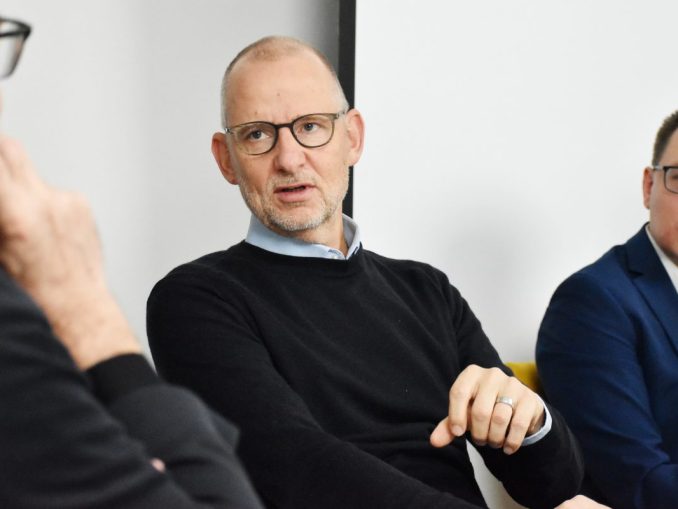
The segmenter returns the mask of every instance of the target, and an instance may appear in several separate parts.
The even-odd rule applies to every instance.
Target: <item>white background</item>
[[[174,267],[209,252],[227,248],[244,238],[250,217],[237,188],[224,181],[210,153],[211,134],[220,128],[220,81],[226,66],[242,47],[265,35],[293,35],[314,44],[336,62],[338,33],[338,0],[231,0],[1,0],[0,14],[26,21],[34,27],[14,76],[2,82],[3,110],[0,127],[6,134],[21,139],[42,175],[52,184],[83,192],[92,203],[103,242],[109,278],[115,293],[139,338],[145,345],[145,303],[153,284]]]
[[[643,167],[650,163],[653,140],[661,121],[678,106],[678,73],[675,30],[678,8],[676,1],[538,1],[528,0],[463,2],[370,0],[358,2],[357,27],[356,103],[367,123],[366,150],[356,170],[355,213],[363,231],[366,247],[387,255],[426,261],[445,271],[466,298],[505,360],[531,360],[539,323],[555,287],[569,274],[598,258],[613,245],[625,242],[648,218],[642,203],[641,180]]]

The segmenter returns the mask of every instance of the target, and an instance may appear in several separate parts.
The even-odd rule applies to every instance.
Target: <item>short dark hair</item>
[[[678,110],[676,110],[667,117],[666,117],[657,133],[655,140],[653,153],[652,164],[654,166],[658,165],[662,157],[670,139],[673,134],[678,128]]]

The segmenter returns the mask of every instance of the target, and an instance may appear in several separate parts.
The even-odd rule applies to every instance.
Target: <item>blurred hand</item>
[[[161,460],[156,458],[152,458],[151,460],[151,464],[158,472],[165,473],[166,471],[166,467],[165,463]]]
[[[502,448],[506,454],[512,454],[519,449],[525,437],[536,433],[544,424],[545,412],[543,403],[537,395],[514,377],[510,377],[498,368],[482,368],[476,365],[469,365],[455,380],[449,393],[449,415],[439,423],[430,436],[431,444],[436,447],[442,447],[469,431],[474,443],[478,445],[488,445],[494,448]],[[498,397],[510,398],[512,404],[497,402]]]
[[[85,199],[78,194],[66,192],[49,187],[36,174],[26,153],[19,143],[0,134],[0,262],[11,276],[18,282],[44,311],[54,330],[81,368],[86,369],[96,363],[118,354],[140,352],[140,348],[120,310],[109,292],[105,279],[100,245],[91,211]]]
[[[577,496],[559,505],[556,509],[612,509],[608,506],[600,504],[589,498],[585,496],[581,495],[577,495]]]

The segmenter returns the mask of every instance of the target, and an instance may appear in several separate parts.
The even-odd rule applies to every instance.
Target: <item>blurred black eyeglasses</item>
[[[15,69],[21,55],[24,43],[30,34],[31,30],[30,26],[22,22],[15,20],[0,17],[0,79],[10,76]]]

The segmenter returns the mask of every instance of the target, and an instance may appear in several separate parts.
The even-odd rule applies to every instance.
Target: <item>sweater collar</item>
[[[347,215],[343,215],[343,229],[346,242],[349,247],[346,258],[341,251],[321,244],[308,243],[292,238],[280,235],[267,228],[252,213],[248,231],[245,241],[250,244],[273,253],[290,256],[347,260],[357,252],[361,243],[359,227],[355,221]]]

